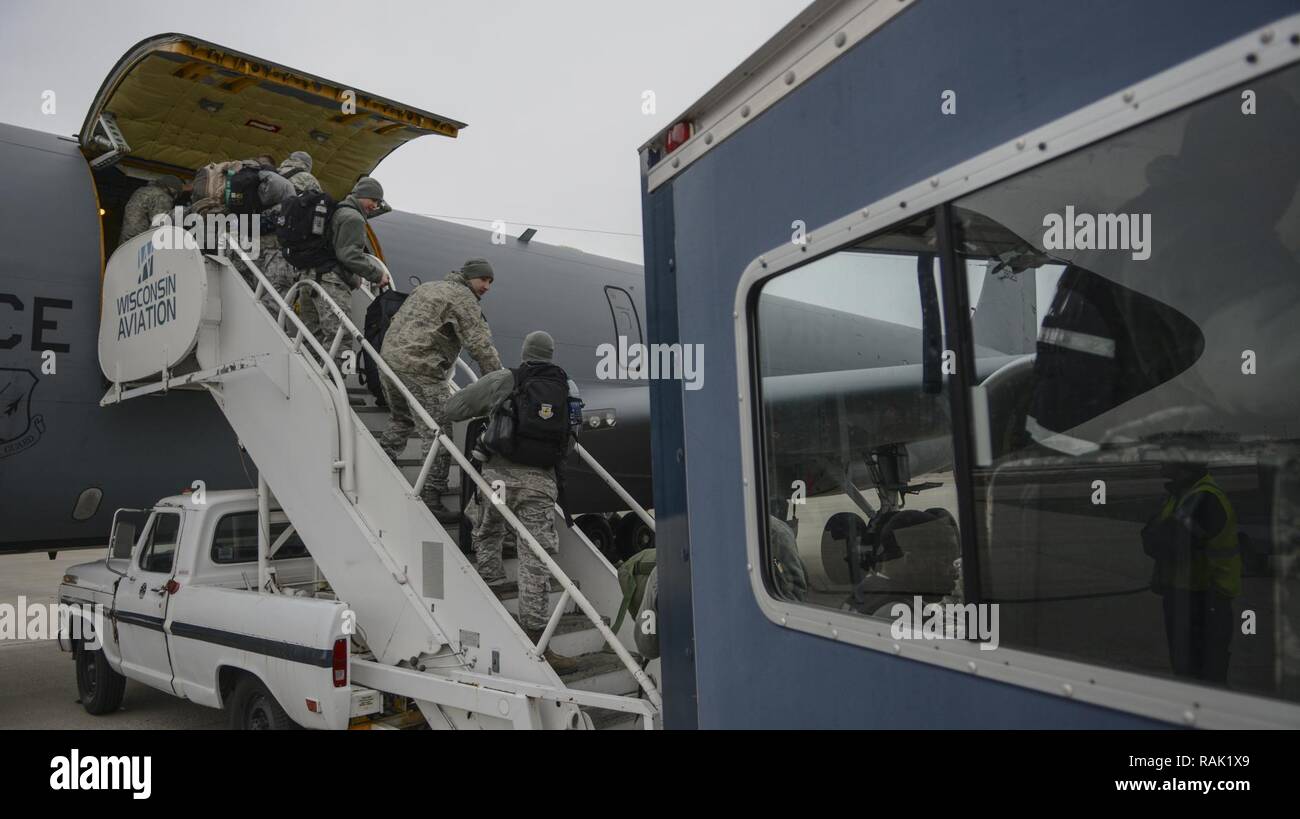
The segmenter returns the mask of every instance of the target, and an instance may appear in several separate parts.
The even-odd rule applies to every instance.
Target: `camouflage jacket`
[[[296,193],[300,194],[306,191],[321,191],[322,187],[314,175],[306,168],[304,164],[291,158],[283,161],[277,171],[292,184]]]
[[[125,206],[119,245],[151,229],[153,217],[172,210],[174,199],[171,192],[164,188],[153,184],[148,184],[134,191]]]
[[[385,336],[381,352],[384,359],[395,371],[440,380],[448,378],[463,346],[468,349],[484,374],[501,369],[501,360],[493,344],[490,330],[476,298],[464,277],[458,272],[451,272],[443,282],[426,283],[415,288],[394,317]]]

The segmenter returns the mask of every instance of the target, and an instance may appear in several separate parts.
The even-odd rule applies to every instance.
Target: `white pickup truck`
[[[259,571],[256,491],[209,491],[201,499],[189,494],[164,498],[151,510],[118,510],[106,558],[70,567],[59,589],[59,599],[91,620],[94,605],[102,606],[103,634],[86,634],[72,644],[81,703],[90,714],[107,714],[119,709],[128,678],[197,703],[228,711],[232,729],[347,728],[352,717],[376,713],[380,707],[380,692],[350,685],[350,649],[354,618],[347,606],[327,591],[309,554],[282,513],[270,511],[268,575],[279,594],[258,594]]]

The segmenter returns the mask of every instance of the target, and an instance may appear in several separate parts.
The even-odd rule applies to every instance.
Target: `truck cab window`
[[[938,266],[932,213],[774,277],[763,284],[752,313],[755,329],[765,485],[762,501],[767,585],[777,598],[870,616],[890,617],[891,605],[922,597],[925,603],[960,602],[961,585],[948,387],[942,376],[942,321],[938,304]]]
[[[1241,112],[1242,88],[1234,88],[999,183],[955,202],[957,249],[971,279],[983,282],[972,321],[986,425],[973,431],[979,451],[973,491],[982,593],[1001,607],[1002,644],[1130,670],[1300,701],[1300,495],[1300,202],[1300,157],[1293,142],[1300,129],[1300,67],[1252,80],[1249,88],[1269,105],[1250,116]]]
[[[257,512],[243,512],[222,516],[215,528],[211,550],[211,560],[216,564],[227,564],[257,562],[258,547]],[[309,553],[301,540],[295,532],[284,542],[272,557],[276,560],[305,557]],[[289,525],[287,521],[273,522],[270,525],[270,544],[274,544]]]
[[[148,572],[169,573],[173,570],[173,563],[180,527],[180,515],[172,512],[159,512],[155,514],[153,522],[142,549],[139,564],[141,569]]]

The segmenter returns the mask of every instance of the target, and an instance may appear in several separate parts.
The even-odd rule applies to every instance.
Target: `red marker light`
[[[175,579],[171,579],[165,584],[165,588],[168,594],[174,595],[179,592],[181,586]]]
[[[689,139],[691,135],[691,124],[685,120],[674,125],[668,130],[665,141],[665,152],[670,153],[674,151]]]

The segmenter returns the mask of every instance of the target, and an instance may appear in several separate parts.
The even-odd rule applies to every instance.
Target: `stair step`
[[[517,599],[518,595],[518,586],[517,581],[512,580],[502,584],[495,585],[490,587],[501,601]],[[548,581],[548,594],[559,593],[563,588],[557,580],[551,577]]]
[[[625,695],[634,693],[638,687],[634,678],[615,653],[604,651],[577,656],[578,668],[560,674],[562,681],[571,688],[596,692]]]
[[[563,656],[574,657],[601,652],[606,648],[605,640],[584,613],[578,613],[562,615],[560,622],[548,645],[551,650]],[[607,627],[610,621],[608,617],[601,617]]]
[[[516,582],[512,580],[498,587],[492,587],[503,606],[511,615],[517,617],[518,613],[519,600]],[[563,594],[562,587],[556,582],[552,580],[548,588],[547,601],[547,612],[553,612]],[[576,604],[571,599],[566,606],[566,613],[571,613],[576,610]]]
[[[591,718],[594,730],[639,730],[643,728],[640,715],[624,712],[594,708],[584,708],[583,711]]]

